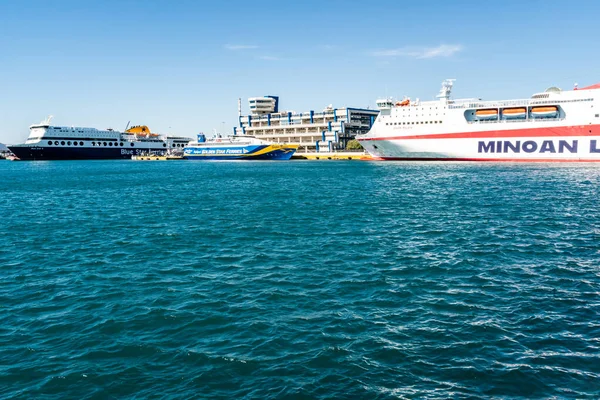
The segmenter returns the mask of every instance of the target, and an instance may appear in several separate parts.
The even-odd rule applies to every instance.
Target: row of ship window
[[[120,145],[120,146],[124,146],[123,142],[118,143],[108,142],[91,142],[92,147],[93,146],[112,146],[114,145],[116,147]],[[82,141],[78,142],[76,141],[70,142],[72,141],[62,141],[61,140],[60,145],[76,146],[81,145],[79,146],[84,146],[84,142]],[[48,141],[48,145],[59,145],[59,141]],[[134,145],[134,143],[131,143],[132,148]],[[166,143],[162,146],[166,147]]]
[[[65,145],[72,146],[70,145],[77,146],[85,146],[83,141],[78,142],[76,141],[71,142],[71,141],[64,142],[66,141],[47,141],[48,145]],[[118,143],[108,142],[91,142],[91,146],[115,146],[115,147],[119,146],[123,147],[124,143],[122,142]],[[174,144],[174,147],[185,147],[185,144]],[[134,143],[130,143],[130,147],[134,147]],[[167,146],[164,142],[163,147]]]
[[[386,125],[405,125],[424,124],[440,124],[443,122],[441,121],[422,121],[420,122],[402,122],[386,123]]]
[[[449,108],[451,109],[474,108],[490,108],[518,106],[524,106],[528,105],[531,106],[535,105],[552,104],[564,103],[585,102],[593,101],[593,98],[587,98],[583,99],[559,100],[544,100],[546,101],[538,100],[534,100],[527,103],[523,103],[522,101],[518,101],[498,103],[491,104],[481,103],[472,103],[456,105],[450,105]]]

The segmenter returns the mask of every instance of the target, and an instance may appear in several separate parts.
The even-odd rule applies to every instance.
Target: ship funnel
[[[204,134],[203,133],[199,133],[197,136],[197,141],[198,143],[202,143],[206,142],[206,138]]]

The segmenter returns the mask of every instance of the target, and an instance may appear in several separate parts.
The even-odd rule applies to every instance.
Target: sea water
[[[0,170],[0,397],[29,399],[214,398],[366,398],[600,398],[600,167],[595,165],[362,162],[358,161],[238,162],[144,162],[119,161],[1,162]]]

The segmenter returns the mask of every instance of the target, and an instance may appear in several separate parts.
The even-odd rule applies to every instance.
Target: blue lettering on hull
[[[296,150],[292,149],[275,149],[265,152],[261,152],[269,147],[268,145],[249,145],[242,147],[237,146],[233,147],[197,147],[191,146],[185,148],[183,158],[191,160],[258,160],[289,160]]]
[[[539,143],[532,140],[522,142],[520,141],[478,141],[478,153],[521,153],[521,151],[525,153],[564,153],[568,152],[574,154],[578,154],[578,140],[560,140],[556,141],[550,140],[544,140]],[[600,149],[596,149],[596,140],[592,140],[590,152],[593,153],[600,153]]]
[[[258,155],[227,154],[220,155],[215,153],[216,154],[188,153],[184,153],[184,158],[190,160],[289,160],[294,153],[294,151],[288,150],[276,150]]]

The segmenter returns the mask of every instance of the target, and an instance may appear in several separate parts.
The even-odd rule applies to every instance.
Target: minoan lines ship
[[[236,135],[225,138],[218,137],[207,140],[204,134],[198,134],[198,138],[197,142],[191,143],[184,148],[183,158],[192,160],[289,160],[297,149],[299,145],[272,143],[249,136],[243,135]]]
[[[420,102],[407,99],[397,102],[388,99],[378,100],[377,104],[381,111],[372,128],[366,135],[356,136],[360,143],[374,157],[387,160],[444,160],[467,161],[600,161],[600,84],[568,91],[552,87],[525,100],[485,101],[474,99],[450,100],[453,80],[445,80],[437,101]]]
[[[24,144],[13,145],[8,147],[19,160],[62,160],[85,159],[129,159],[134,155],[138,155],[150,153],[165,154],[169,149],[182,150],[192,139],[184,137],[154,135],[147,126],[135,126],[123,132],[115,131],[111,129],[103,130],[92,128],[57,126],[50,125],[51,116],[44,121],[30,126],[30,135]]]

